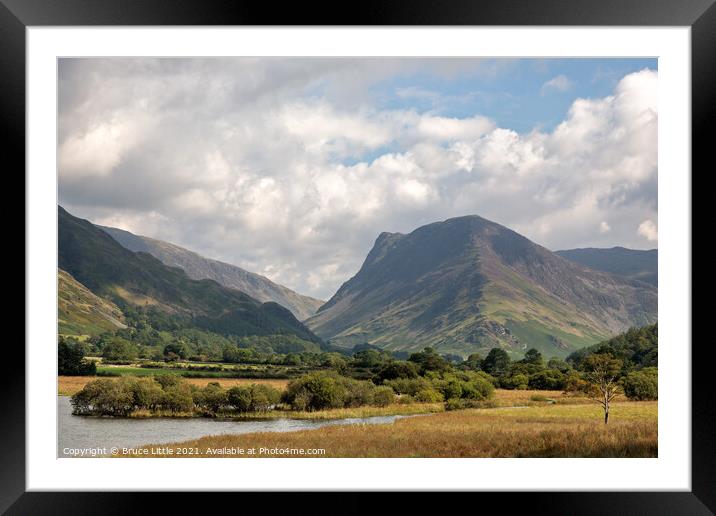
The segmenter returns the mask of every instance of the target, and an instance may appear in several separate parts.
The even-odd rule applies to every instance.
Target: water
[[[328,420],[271,419],[267,420],[225,421],[203,418],[159,418],[143,419],[86,417],[73,415],[69,396],[58,396],[58,457],[66,457],[77,456],[69,450],[105,448],[109,450],[113,447],[134,447],[152,444],[165,444],[195,439],[209,435],[230,434],[240,434],[260,432],[286,432],[312,429],[334,425],[369,424],[392,424],[395,420],[407,416],[385,416]]]

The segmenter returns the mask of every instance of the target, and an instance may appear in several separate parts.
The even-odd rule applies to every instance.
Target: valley
[[[75,418],[100,418],[110,435],[126,436],[127,421],[147,421],[147,439],[126,438],[134,444],[148,444],[167,420],[188,426],[173,435],[199,438],[168,446],[196,447],[202,457],[210,447],[292,446],[325,444],[326,456],[440,457],[445,456],[651,456],[656,453],[657,290],[650,282],[589,267],[555,253],[498,224],[473,215],[425,225],[408,234],[381,233],[360,269],[324,304],[240,268],[212,260],[169,243],[94,224],[59,209],[58,290],[59,392],[66,413],[59,432],[93,431]],[[619,386],[611,407],[613,423],[607,430],[601,421],[593,369],[607,357]],[[223,423],[273,421],[279,426],[232,427]],[[456,438],[466,427],[474,441],[466,445]],[[328,422],[327,426],[308,428],[298,421]],[[227,435],[206,437],[224,425]]]

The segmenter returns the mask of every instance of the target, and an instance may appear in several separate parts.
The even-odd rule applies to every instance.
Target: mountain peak
[[[428,345],[445,352],[467,354],[497,346],[520,353],[528,345],[539,349],[548,356],[565,356],[569,351],[598,341],[632,325],[653,322],[656,318],[656,291],[647,286],[583,267],[557,255],[508,228],[476,215],[469,215],[424,225],[407,234],[381,233],[357,274],[341,286],[337,293],[306,324],[319,335],[335,344],[350,347],[356,344],[368,343],[393,350],[416,350]]]

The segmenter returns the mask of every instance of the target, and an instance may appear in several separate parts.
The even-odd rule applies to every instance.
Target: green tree
[[[504,376],[508,371],[511,363],[511,359],[506,351],[500,348],[492,348],[482,363],[482,370],[493,376]]]
[[[628,373],[622,380],[623,389],[625,394],[629,399],[638,401],[649,400],[654,400],[658,399],[658,372],[657,368],[649,367],[641,370]]]
[[[479,353],[474,353],[469,355],[467,359],[463,364],[464,367],[470,370],[476,371],[480,371],[481,369],[483,358]]]
[[[543,358],[541,353],[536,349],[532,348],[526,351],[523,362],[527,364],[532,364],[538,366],[543,366]]]
[[[390,355],[384,352],[373,349],[364,349],[353,354],[353,366],[369,368],[380,367],[388,361],[390,360]]]
[[[566,374],[572,369],[570,365],[565,361],[555,357],[553,357],[548,361],[547,366],[548,369],[554,369]]]
[[[175,341],[165,346],[162,354],[166,357],[170,357],[170,354],[176,355],[176,357],[183,359],[187,358],[188,354],[188,350],[186,345],[179,341]]]
[[[431,347],[427,347],[421,352],[411,354],[408,360],[418,365],[420,369],[420,373],[424,375],[426,372],[431,371],[440,372],[449,371],[452,367],[443,357],[438,355]]]
[[[529,376],[529,387],[533,389],[544,390],[561,390],[565,388],[566,382],[565,375],[559,371],[554,369],[548,369],[539,371]]]
[[[414,362],[398,361],[392,361],[382,367],[378,373],[378,378],[380,382],[384,382],[388,380],[392,380],[398,378],[418,378],[418,367]]]
[[[79,343],[68,341],[61,337],[58,344],[58,374],[67,376],[92,375],[96,375],[96,365],[93,361],[89,361],[84,358],[84,352]]]
[[[129,341],[121,337],[113,337],[104,347],[102,353],[103,358],[109,361],[127,361],[136,359],[138,352],[136,345]]]
[[[500,379],[499,383],[502,388],[506,389],[515,390],[513,389],[523,390],[527,389],[529,384],[529,377],[524,374],[514,374],[516,375],[507,376]]]

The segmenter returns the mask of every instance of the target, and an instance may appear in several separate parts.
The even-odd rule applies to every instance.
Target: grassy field
[[[205,378],[216,379],[220,378],[277,379],[283,379],[297,377],[315,370],[314,368],[300,366],[269,364],[239,364],[219,362],[195,362],[185,361],[168,364],[161,364],[143,359],[130,364],[106,364],[100,357],[88,357],[88,359],[96,362],[98,376],[152,376],[166,374],[182,376],[186,378]],[[151,364],[156,367],[146,367]]]
[[[281,455],[261,454],[260,448],[325,449],[324,457],[656,457],[658,448],[657,427],[657,402],[620,402],[614,404],[609,425],[603,425],[601,408],[593,404],[546,404],[522,408],[473,409],[438,413],[402,419],[390,425],[362,425],[334,426],[300,432],[210,436],[196,440],[168,445],[170,449],[185,448],[198,448],[198,456],[218,456],[206,453],[208,448],[217,449],[229,447],[259,450],[255,457],[279,456],[288,457],[298,455]]]
[[[280,390],[284,390],[289,381],[285,379],[255,379],[233,378],[185,378],[185,381],[202,388],[211,382],[217,382],[224,388],[229,388],[238,385],[265,384]],[[89,382],[98,378],[93,376],[58,376],[58,395],[65,396],[71,396],[80,390]],[[146,369],[148,372],[152,369]]]

